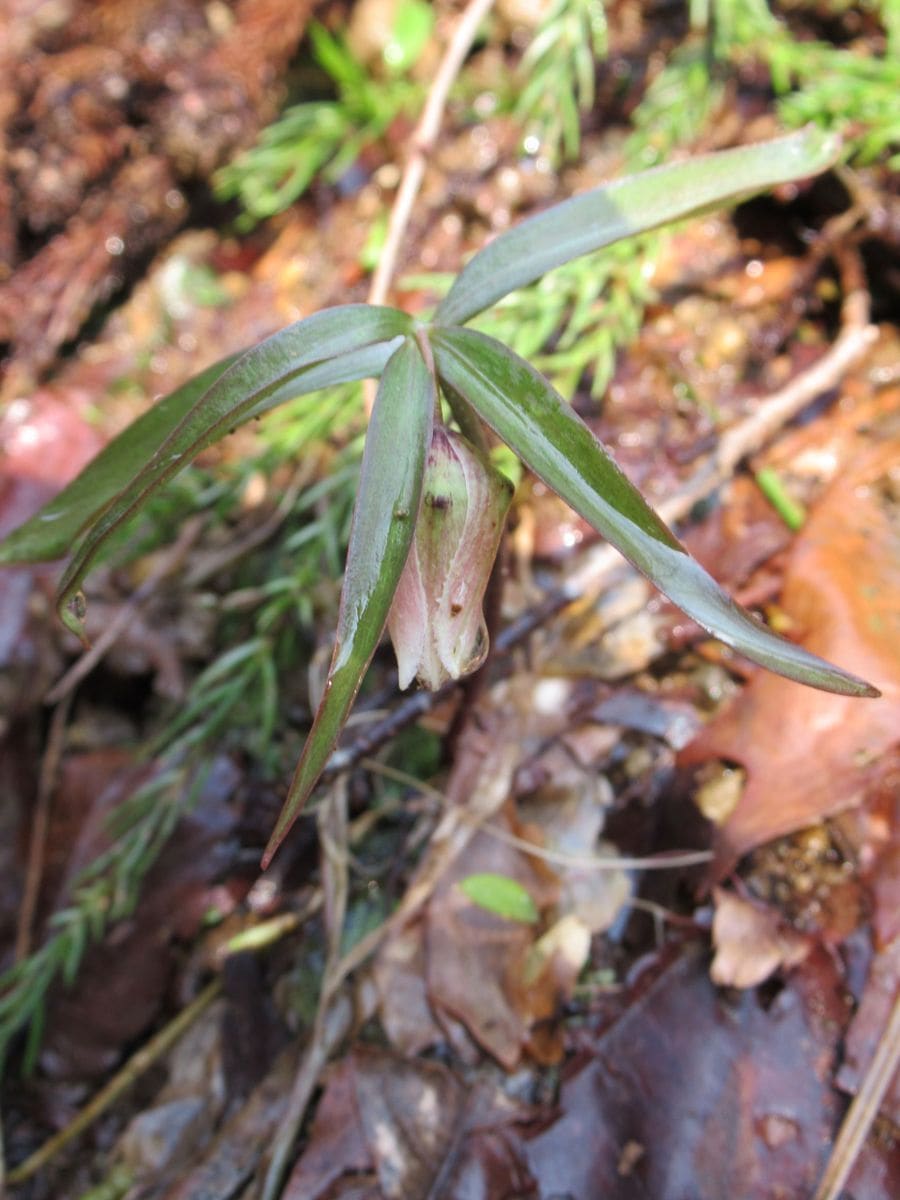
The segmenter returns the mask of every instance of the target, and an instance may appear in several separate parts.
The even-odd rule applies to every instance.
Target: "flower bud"
[[[412,545],[391,608],[387,626],[397,655],[400,686],[405,689],[416,676],[422,685],[432,690],[475,670],[485,659],[489,640],[483,613],[483,598],[497,552],[514,487],[464,437],[442,426],[435,426],[428,455],[423,484],[423,499]]]

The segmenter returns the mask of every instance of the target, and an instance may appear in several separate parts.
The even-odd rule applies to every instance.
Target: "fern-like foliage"
[[[528,149],[540,149],[553,163],[577,157],[580,145],[580,117],[593,106],[596,62],[605,57],[608,48],[606,14],[601,0],[554,0],[521,61],[519,74],[524,84],[514,108],[514,115],[524,128]]]

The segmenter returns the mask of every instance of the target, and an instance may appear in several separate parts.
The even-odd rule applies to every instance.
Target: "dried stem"
[[[41,1170],[70,1142],[81,1134],[127,1090],[141,1076],[168,1051],[218,995],[221,989],[221,983],[218,977],[166,1026],[135,1053],[106,1085],[82,1108],[68,1125],[45,1143],[31,1156],[8,1173],[7,1183],[14,1186],[24,1182]]]
[[[66,695],[54,710],[50,723],[46,748],[41,766],[36,802],[31,827],[27,866],[22,901],[18,918],[14,956],[17,964],[31,952],[34,921],[43,876],[47,835],[49,826],[51,798],[56,785],[65,739],[65,731],[72,699]]]
[[[469,51],[482,21],[492,6],[494,0],[470,0],[458,23],[439,68],[417,126],[411,138],[411,150],[391,211],[385,243],[374,274],[368,298],[370,304],[384,304],[400,248],[424,174],[428,156],[436,143],[449,92]]]
[[[900,994],[895,999],[891,1015],[859,1090],[845,1117],[824,1174],[812,1200],[839,1200],[879,1110],[882,1100],[896,1073],[900,1062]]]
[[[460,70],[483,20],[492,7],[493,0],[470,0],[458,22],[434,80],[420,118],[411,138],[411,148],[391,210],[386,237],[373,277],[368,296],[369,304],[383,304],[387,297],[400,249],[424,175],[428,157],[436,143],[450,90]],[[367,381],[365,392],[367,411],[371,412],[375,392],[374,381]]]

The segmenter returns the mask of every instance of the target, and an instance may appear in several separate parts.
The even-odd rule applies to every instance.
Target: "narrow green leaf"
[[[806,519],[805,509],[789,493],[777,472],[772,467],[765,467],[756,472],[756,482],[762,492],[788,528],[793,531],[801,529]]]
[[[472,874],[460,881],[458,887],[474,904],[505,919],[528,924],[536,923],[539,918],[539,914],[533,898],[524,886],[510,877],[492,873]]]
[[[275,829],[262,859],[265,867],[291,827],[313,789],[343,727],[386,622],[392,600],[410,548],[420,505],[425,461],[431,437],[435,400],[434,382],[416,343],[408,339],[385,366],[367,433],[358,492],[352,524],[334,650],[324,693]]]
[[[736,603],[687,552],[632,485],[576,413],[538,372],[499,342],[468,329],[434,330],[432,339],[439,379],[461,395],[534,472],[650,579],[671,600],[709,632],[750,659],[786,677],[826,690],[859,697],[879,695],[870,685],[772,633]]]
[[[797,178],[818,174],[838,160],[840,140],[811,126],[790,136],[667,164],[578,195],[522,223],[492,241],[469,261],[436,311],[435,321],[442,325],[461,325],[515,289],[534,282],[552,269],[619,240]]]
[[[61,557],[71,549],[73,540],[87,522],[123,487],[130,481],[192,406],[239,356],[233,355],[212,365],[155,404],[108,444],[76,478],[34,516],[0,542],[0,563],[47,560]]]
[[[113,439],[69,485],[19,528],[0,541],[0,564],[49,560],[62,557],[72,549],[75,539],[121,491],[130,485],[204,395],[240,356],[235,354],[211,366],[162,399]],[[287,401],[322,388],[380,375],[389,357],[397,347],[397,338],[387,341],[378,341],[313,364],[287,376],[281,385],[266,393],[256,406],[231,420],[226,430],[220,430],[194,453],[231,431]],[[188,457],[177,468],[188,465]]]
[[[276,396],[286,399],[348,377],[340,356],[367,350],[410,329],[411,318],[394,309],[356,305],[324,310],[263,341],[227,368],[192,406],[132,480],[122,488],[99,514],[77,549],[60,583],[57,603],[63,622],[80,636],[84,605],[78,589],[97,552],[113,531],[140,509],[150,495],[206,448],[246,420],[270,408]]]

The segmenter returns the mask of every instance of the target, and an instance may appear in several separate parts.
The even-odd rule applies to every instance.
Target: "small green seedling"
[[[529,891],[515,879],[495,873],[478,873],[466,877],[459,882],[458,887],[473,904],[506,920],[524,924],[535,924],[539,918],[538,909]]]
[[[208,446],[282,402],[331,385],[380,376],[366,441],[347,558],[334,652],[321,703],[263,862],[267,865],[312,791],[341,732],[385,625],[389,625],[405,683],[414,675],[433,688],[476,667],[484,656],[483,593],[498,543],[510,490],[486,460],[482,431],[486,424],[526,465],[702,627],[750,659],[784,676],[823,689],[857,697],[878,695],[870,685],[774,634],[733,601],[689,554],[634,488],[584,423],[542,375],[503,344],[465,327],[468,321],[515,289],[574,259],[622,239],[785,182],[819,173],[836,161],[840,146],[835,138],[810,128],[791,136],[668,165],[588,191],[531,218],[496,239],[470,259],[428,324],[394,308],[353,304],[319,312],[277,333],[238,357],[228,357],[165,398],[119,435],[54,501],[0,544],[0,562],[47,560],[72,552],[57,593],[60,616],[79,635],[85,607],[81,583],[105,541],[163,485]],[[446,404],[461,433],[445,426]]]

